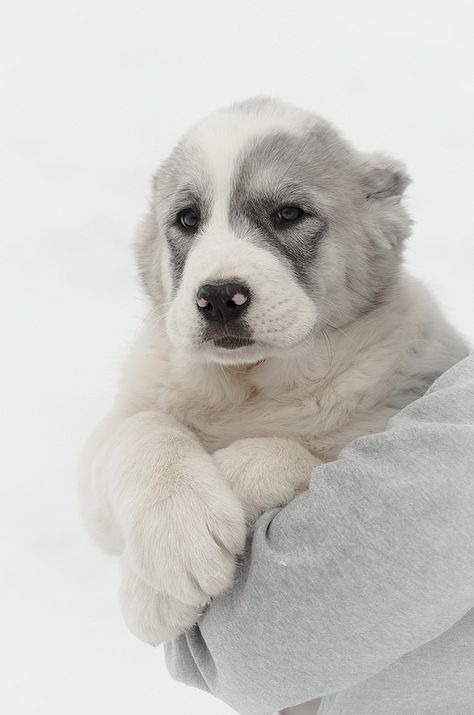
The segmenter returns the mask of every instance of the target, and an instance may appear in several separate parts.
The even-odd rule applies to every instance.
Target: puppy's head
[[[152,208],[138,237],[137,256],[142,277],[155,306],[165,314],[170,341],[199,359],[228,363],[252,363],[267,357],[295,353],[325,324],[341,326],[372,309],[386,299],[398,276],[403,239],[409,234],[409,220],[399,200],[408,182],[403,166],[381,155],[362,155],[352,148],[328,123],[315,115],[271,99],[250,100],[217,112],[192,128],[155,175]]]

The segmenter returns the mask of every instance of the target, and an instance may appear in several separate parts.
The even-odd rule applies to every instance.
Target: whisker
[[[330,323],[327,320],[321,319],[321,323],[322,322],[330,328],[335,331],[339,332],[349,341],[351,341],[351,338],[345,333],[343,329]]]
[[[347,283],[347,287],[357,295],[364,300],[369,303],[372,303],[373,299],[373,297],[372,296],[368,296],[363,293],[362,293],[353,286],[352,281],[348,281]]]
[[[332,367],[333,355],[332,345],[329,336],[326,331],[322,328],[321,327],[321,332],[323,336],[325,343],[330,368]]]
[[[326,297],[320,296],[319,296],[317,301],[321,301],[329,305],[339,312],[339,314],[342,318],[342,310],[334,303]]]

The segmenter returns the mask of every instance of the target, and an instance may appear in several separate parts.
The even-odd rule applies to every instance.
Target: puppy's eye
[[[277,213],[277,218],[280,223],[285,223],[294,222],[298,220],[304,213],[304,211],[298,207],[294,206],[283,206]]]
[[[188,229],[194,228],[198,225],[200,218],[199,212],[193,209],[184,209],[178,216],[178,220],[180,224],[183,228]]]

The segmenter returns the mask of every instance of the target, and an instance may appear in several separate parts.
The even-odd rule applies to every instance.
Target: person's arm
[[[386,668],[390,663],[443,633],[474,606],[474,356],[470,356],[443,375],[424,396],[393,418],[386,432],[358,439],[343,450],[336,461],[316,468],[309,489],[283,509],[266,513],[258,520],[233,591],[213,601],[196,627],[166,646],[167,665],[173,677],[209,691],[241,713],[262,714],[346,688]]]

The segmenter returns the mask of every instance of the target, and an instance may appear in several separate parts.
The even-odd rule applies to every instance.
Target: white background
[[[0,711],[5,715],[181,715],[187,713],[222,715],[231,711],[211,697],[171,681],[164,668],[162,654],[136,641],[123,627],[116,606],[117,564],[98,553],[80,529],[76,503],[74,469],[80,443],[111,400],[118,367],[145,305],[135,285],[130,248],[134,227],[144,209],[152,171],[194,119],[223,104],[258,93],[274,94],[314,110],[333,120],[361,150],[386,150],[407,163],[414,178],[408,200],[417,222],[407,255],[409,266],[432,286],[449,315],[468,337],[474,338],[472,169],[473,165],[472,2],[379,2],[222,1],[180,2],[97,0],[93,2],[3,0],[1,10],[0,276],[2,392],[0,525],[1,665]]]

